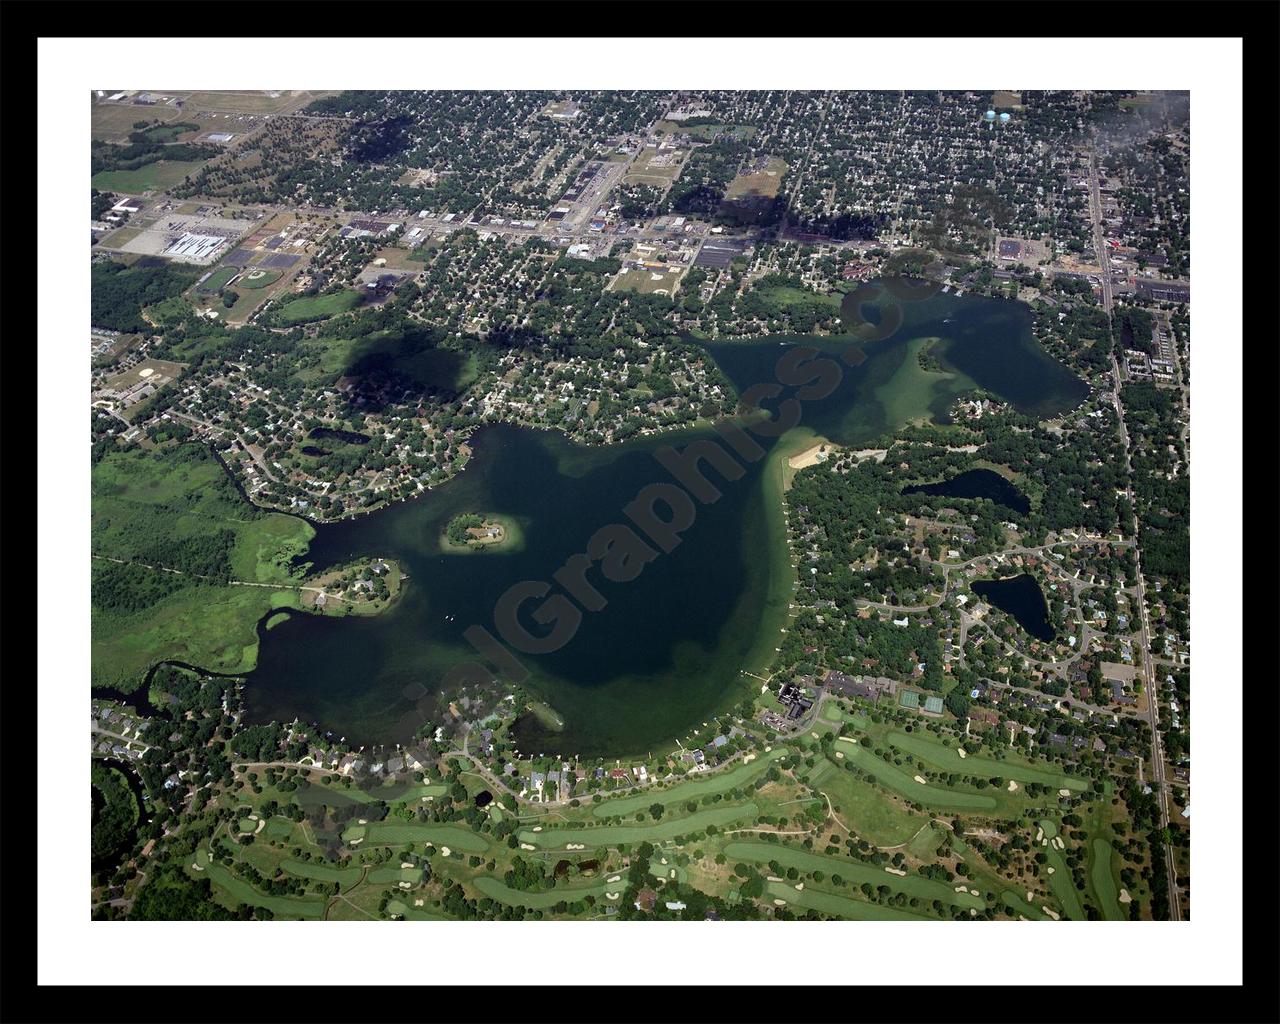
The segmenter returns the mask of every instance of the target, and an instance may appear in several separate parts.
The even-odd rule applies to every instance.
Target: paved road
[[[1150,656],[1151,646],[1140,548],[1136,548],[1137,568],[1136,598],[1138,603],[1142,650],[1142,674],[1148,698],[1147,718],[1152,734],[1152,759],[1153,785],[1160,811],[1161,826],[1167,828],[1169,821],[1167,784],[1165,778],[1165,762],[1159,727],[1158,694]],[[1095,246],[1101,271],[1104,310],[1110,318],[1113,304],[1108,246],[1103,233],[1096,150],[1091,149],[1089,154],[1090,206],[1093,221]],[[1136,508],[1132,487],[1133,474],[1130,442],[1120,397],[1121,375],[1112,337],[1113,390],[1112,398],[1117,414],[1126,463],[1126,496],[1132,507]],[[1182,920],[1177,874],[1171,845],[1165,844],[1164,851],[1168,876],[1170,915],[1173,920]]]

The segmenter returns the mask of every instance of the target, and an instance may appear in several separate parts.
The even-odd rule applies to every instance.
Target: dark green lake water
[[[907,487],[901,492],[905,495],[917,494],[958,498],[984,498],[1024,515],[1030,512],[1030,500],[1002,475],[986,468],[978,468],[963,472],[940,482]]]
[[[971,584],[972,591],[984,600],[1012,616],[1027,633],[1041,640],[1050,641],[1056,636],[1049,620],[1047,603],[1037,580],[1031,574],[1022,574],[1011,578],[976,581]]]
[[[707,432],[689,432],[607,448],[583,449],[552,433],[492,426],[474,434],[472,458],[463,474],[421,498],[341,523],[319,525],[308,556],[316,570],[355,558],[395,557],[411,578],[399,604],[380,616],[336,618],[297,614],[261,633],[259,660],[246,691],[250,721],[309,719],[357,743],[406,741],[423,719],[406,690],[438,691],[448,668],[476,656],[461,632],[476,623],[494,632],[494,604],[507,587],[524,580],[545,581],[602,526],[627,522],[621,510],[645,485],[672,480],[652,454],[662,444],[684,445]],[[519,655],[531,676],[525,685],[563,716],[565,728],[552,734],[527,717],[516,728],[522,752],[591,756],[646,752],[682,735],[759,685],[740,674],[745,662],[771,650],[786,610],[788,565],[778,515],[767,508],[767,459],[760,459],[735,482],[713,478],[723,495],[715,504],[697,504],[697,518],[675,550],[651,563],[630,583],[612,583],[590,576],[609,604],[600,612],[587,612],[572,641],[551,655]],[[892,337],[859,344],[865,355],[828,399],[804,403],[802,425],[840,443],[860,443],[915,418],[943,416],[953,396],[980,383],[1032,415],[1054,415],[1078,404],[1088,387],[1036,346],[1030,335],[1030,313],[1023,304],[939,294],[921,301],[900,303],[902,324]],[[445,555],[438,536],[452,517],[467,510],[513,515],[523,528],[524,547],[517,551]],[[738,388],[775,380],[775,364],[789,346],[801,341],[837,354],[849,339],[787,337],[707,346]],[[917,338],[939,336],[932,351],[949,372],[925,374],[916,363]]]
[[[320,525],[308,556],[318,568],[367,555],[397,558],[411,577],[403,599],[384,614],[367,618],[294,615],[262,635],[258,664],[247,689],[251,720],[310,718],[356,741],[407,740],[417,725],[404,689],[417,682],[433,690],[451,665],[477,656],[461,633],[476,622],[495,634],[494,604],[507,587],[522,580],[546,580],[601,527],[626,520],[621,509],[647,484],[671,481],[651,450],[670,438],[611,449],[584,450],[553,434],[498,425],[475,433],[472,459],[459,478],[419,499],[341,523]],[[761,623],[768,567],[745,553],[763,549],[765,522],[760,492],[761,461],[737,481],[724,484],[720,501],[702,506],[680,545],[647,566],[637,579],[621,584],[590,577],[609,604],[599,612],[587,612],[574,638],[555,654],[519,656],[533,675],[527,685],[557,710],[567,723],[562,732],[545,735],[531,719],[520,723],[521,751],[588,755],[645,750],[711,715],[728,695],[743,693],[739,669]],[[522,524],[526,546],[517,552],[442,554],[438,535],[453,516],[469,509],[513,515]]]

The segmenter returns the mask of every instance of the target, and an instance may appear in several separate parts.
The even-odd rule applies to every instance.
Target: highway
[[[1145,581],[1141,566],[1141,549],[1139,545],[1135,549],[1136,562],[1136,595],[1140,623],[1142,662],[1141,669],[1147,697],[1147,717],[1152,735],[1153,788],[1157,796],[1162,829],[1169,825],[1168,794],[1165,776],[1165,761],[1159,729],[1158,693],[1151,655],[1148,615],[1145,597]],[[1096,150],[1091,148],[1089,158],[1090,205],[1098,263],[1101,271],[1104,310],[1110,318],[1113,302],[1108,246],[1103,233]],[[1120,396],[1121,376],[1112,333],[1112,368],[1114,385],[1112,399],[1117,414],[1126,463],[1126,495],[1131,507],[1136,508],[1132,485],[1133,474],[1130,443]],[[1171,847],[1166,842],[1164,852],[1168,877],[1170,917],[1176,921],[1182,919],[1177,875]]]

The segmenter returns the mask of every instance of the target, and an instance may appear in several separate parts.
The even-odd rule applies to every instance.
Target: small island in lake
[[[523,534],[513,518],[492,513],[463,513],[455,517],[449,522],[441,536],[442,549],[449,553],[459,553],[465,551],[487,551],[510,550],[522,546]]]

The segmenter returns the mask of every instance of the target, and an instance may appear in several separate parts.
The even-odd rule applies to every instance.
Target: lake
[[[403,691],[416,683],[434,690],[451,665],[478,658],[461,633],[477,622],[495,634],[494,603],[509,586],[523,580],[545,581],[601,527],[626,520],[621,510],[646,485],[671,479],[651,453],[671,438],[587,450],[551,433],[497,425],[474,433],[470,463],[460,476],[422,498],[334,524],[320,524],[307,556],[317,570],[362,556],[395,557],[411,578],[399,603],[379,616],[338,618],[296,614],[261,633],[258,663],[245,688],[251,722],[302,716],[360,743],[408,740],[419,723]],[[743,479],[724,484],[719,502],[698,506],[696,520],[672,553],[662,555],[631,582],[614,583],[590,577],[608,603],[602,611],[586,613],[574,639],[552,655],[518,655],[533,675],[525,686],[554,707],[566,726],[550,732],[530,716],[518,729],[521,751],[588,755],[643,752],[708,717],[730,697],[746,693],[739,670],[757,641],[766,610],[768,564],[746,554],[768,548],[762,489],[763,461],[748,467]],[[513,517],[523,527],[525,545],[517,551],[444,554],[438,535],[455,514],[475,510]]]
[[[780,504],[784,458],[808,444],[814,432],[840,443],[859,443],[913,420],[943,417],[954,395],[979,384],[1033,415],[1054,415],[1078,404],[1088,387],[1040,350],[1030,335],[1030,312],[1020,303],[943,294],[903,305],[902,326],[892,337],[856,344],[860,351],[829,398],[804,403],[801,428],[775,442],[757,439],[768,453],[732,482],[708,471],[723,497],[697,507],[696,520],[671,554],[662,554],[630,582],[610,583],[594,568],[588,577],[608,603],[601,611],[588,611],[572,640],[552,654],[518,656],[531,675],[524,686],[563,720],[563,729],[553,730],[554,716],[524,716],[514,729],[521,752],[596,757],[644,753],[667,744],[760,687],[741,670],[767,671],[790,598],[792,577]],[[379,616],[338,618],[295,613],[260,632],[259,661],[245,688],[249,721],[310,719],[355,743],[406,742],[424,719],[407,693],[422,687],[437,695],[448,668],[477,657],[461,633],[475,623],[495,634],[493,606],[507,588],[520,581],[546,581],[603,526],[628,522],[621,510],[645,485],[672,480],[652,452],[666,443],[682,447],[711,433],[707,427],[607,447],[585,448],[555,433],[505,426],[478,429],[469,443],[474,451],[464,473],[420,498],[337,523],[319,524],[307,557],[315,571],[360,557],[396,558],[410,578],[400,602]],[[834,355],[849,347],[849,338],[788,336],[706,345],[738,389],[774,380],[777,358],[796,344],[812,344]],[[466,511],[512,517],[525,535],[519,550],[454,555],[441,552],[438,536],[451,518]],[[915,357],[927,337],[945,372],[925,372]]]
[[[945,421],[951,404],[962,394],[980,387],[994,393],[1026,415],[1047,419],[1072,410],[1089,394],[1088,385],[1042,349],[1031,334],[1032,312],[1023,302],[938,292],[925,297],[864,306],[861,320],[874,324],[900,324],[887,338],[851,342],[847,335],[823,336],[778,335],[744,341],[716,342],[705,345],[740,391],[757,382],[773,380],[773,367],[784,348],[799,344],[815,346],[834,357],[852,347],[860,360],[856,365],[845,365],[842,383],[829,399],[805,404],[805,425],[838,444],[861,445],[916,420]],[[849,294],[842,308],[842,318],[847,325],[857,324],[855,293]],[[918,357],[925,350],[942,367],[941,373],[923,369]],[[918,286],[920,282],[901,282],[904,289]]]
[[[1040,640],[1053,641],[1055,633],[1049,619],[1048,607],[1038,581],[1031,574],[1022,574],[1017,576],[1005,579],[974,581],[971,585],[972,591],[982,599],[1013,617],[1028,634]]]
[[[1002,475],[986,468],[979,468],[963,472],[952,478],[935,483],[910,486],[903,489],[903,495],[920,494],[927,496],[940,496],[969,499],[984,498],[1024,515],[1030,512],[1030,500]]]

